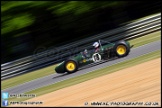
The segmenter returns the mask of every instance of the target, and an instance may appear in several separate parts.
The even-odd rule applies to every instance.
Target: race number
[[[101,55],[98,53],[94,53],[92,56],[92,60],[95,62],[97,62],[101,61]]]

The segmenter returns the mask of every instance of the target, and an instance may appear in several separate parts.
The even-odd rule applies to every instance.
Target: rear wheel
[[[73,60],[67,60],[65,64],[65,68],[68,73],[73,73],[73,72],[77,71],[78,67],[77,62]]]
[[[129,47],[127,45],[119,43],[120,44],[116,44],[115,48],[115,52],[118,57],[123,57],[128,55],[129,51]]]

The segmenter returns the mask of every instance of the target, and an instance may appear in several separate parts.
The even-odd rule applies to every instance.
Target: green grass
[[[2,81],[1,82],[1,88],[2,90],[7,88],[15,86],[29,81],[42,77],[55,73],[54,69],[56,65],[51,65],[53,66],[49,66],[45,68],[34,71],[23,75],[12,78]],[[152,33],[139,38],[135,39],[129,41],[131,45],[134,45],[134,47],[138,47],[138,46],[142,45],[155,41],[160,40],[161,36],[161,31],[157,31],[157,32]]]
[[[111,66],[106,67],[92,72],[82,75],[69,79],[53,84],[43,87],[24,93],[26,94],[36,94],[36,96],[38,96],[48,93],[64,88],[70,86],[81,83],[82,82],[95,78],[101,76],[112,73],[125,68],[139,64],[147,61],[155,59],[161,57],[160,52],[162,50],[157,50],[159,51],[152,52],[148,54],[140,56],[141,57],[134,58],[130,60],[125,61],[117,64],[115,64]],[[31,98],[9,98],[9,101],[23,101]]]

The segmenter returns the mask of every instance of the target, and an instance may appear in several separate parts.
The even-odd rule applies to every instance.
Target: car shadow
[[[57,74],[59,75],[52,78],[53,79],[61,77],[68,75],[69,75],[69,73],[66,73],[62,74]]]

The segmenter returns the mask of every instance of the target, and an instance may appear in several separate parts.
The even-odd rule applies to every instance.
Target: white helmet
[[[100,45],[99,44],[98,42],[94,42],[93,46],[96,48]]]

